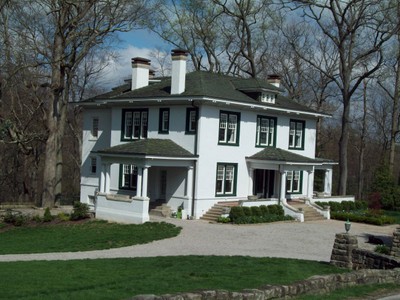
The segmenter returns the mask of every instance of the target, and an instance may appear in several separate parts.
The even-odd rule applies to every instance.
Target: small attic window
[[[276,95],[271,93],[261,93],[261,98],[260,96],[261,102],[270,103],[274,104],[275,103]]]

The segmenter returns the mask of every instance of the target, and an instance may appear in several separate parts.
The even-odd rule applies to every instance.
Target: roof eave
[[[104,105],[115,103],[122,104],[128,104],[144,102],[153,102],[174,101],[178,101],[186,100],[190,102],[193,101],[201,101],[215,103],[220,103],[228,105],[246,107],[254,109],[258,109],[262,110],[271,111],[284,112],[289,114],[304,115],[318,117],[332,117],[332,115],[323,113],[317,112],[306,111],[279,107],[275,107],[272,105],[263,105],[255,103],[248,103],[240,101],[217,98],[210,97],[204,96],[194,96],[187,95],[183,96],[175,96],[153,97],[130,98],[124,99],[98,99],[91,102],[81,102],[77,104],[79,105],[89,107],[98,107]]]

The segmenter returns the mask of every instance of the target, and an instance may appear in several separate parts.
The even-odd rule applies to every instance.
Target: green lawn
[[[126,299],[134,295],[143,294],[159,294],[194,291],[201,289],[215,289],[238,290],[249,288],[256,288],[266,284],[286,284],[307,278],[317,274],[328,274],[347,271],[336,268],[328,264],[311,261],[289,259],[211,256],[180,256],[176,257],[166,257],[123,259],[82,260],[68,261],[53,261],[49,262],[41,261],[0,263],[0,299]]]
[[[146,243],[153,241],[177,236],[180,232],[181,228],[174,225],[163,222],[159,223],[147,223],[139,225],[133,224],[125,224],[109,223],[102,221],[89,221],[91,222],[63,225],[46,225],[35,227],[15,227],[9,230],[0,233],[0,254],[42,253],[51,252],[59,252],[82,251],[97,250],[113,248]]]

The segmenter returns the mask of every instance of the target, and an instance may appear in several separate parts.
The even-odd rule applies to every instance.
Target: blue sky
[[[162,47],[160,48],[170,47],[168,43],[164,42],[158,35],[150,31],[145,29],[135,30],[128,32],[122,32],[118,34],[121,40],[123,41],[121,45],[122,47],[126,47],[129,45],[134,46],[140,48],[153,48]]]
[[[123,83],[124,79],[130,78],[131,74],[131,58],[136,57],[141,57],[150,59],[150,53],[158,48],[168,52],[174,48],[173,46],[165,42],[156,34],[148,30],[142,29],[144,30],[134,30],[129,32],[117,33],[121,41],[115,49],[115,50],[118,55],[118,59],[109,61],[109,65],[103,73],[102,77],[104,82],[104,86],[110,88]],[[152,62],[152,69],[158,69],[154,62]]]

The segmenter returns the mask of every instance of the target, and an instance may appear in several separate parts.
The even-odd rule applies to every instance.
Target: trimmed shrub
[[[332,219],[341,220],[345,221],[348,220],[352,222],[356,222],[369,224],[376,225],[383,225],[392,224],[396,223],[394,218],[383,215],[379,216],[373,216],[365,214],[348,213],[344,212],[333,212],[332,211],[331,216]]]
[[[252,214],[251,209],[252,208],[243,206],[242,209],[245,216],[251,216]]]
[[[251,207],[251,210],[252,216],[258,216],[256,217],[262,216],[261,211],[261,210],[258,206],[255,206]]]
[[[229,217],[233,222],[239,218],[244,216],[243,210],[241,206],[235,206],[231,208],[229,215]]]
[[[279,205],[277,204],[273,204],[275,205],[269,205],[268,208],[270,214],[275,215],[282,216],[284,215],[284,211],[282,207]]]
[[[232,207],[229,215],[229,219],[236,224],[246,224],[265,223],[286,220],[293,220],[293,218],[289,216],[284,216],[284,211],[282,207],[278,205],[273,205],[267,206],[263,205],[259,207]]]
[[[73,206],[73,210],[70,217],[70,220],[78,220],[88,218],[89,208],[87,204],[76,201]]]
[[[52,216],[49,208],[48,206],[45,210],[43,218],[44,223],[45,222],[51,222],[53,220],[53,216]]]
[[[262,205],[259,207],[262,215],[265,216],[263,215],[268,215],[269,213],[269,211],[268,206],[264,205]]]

